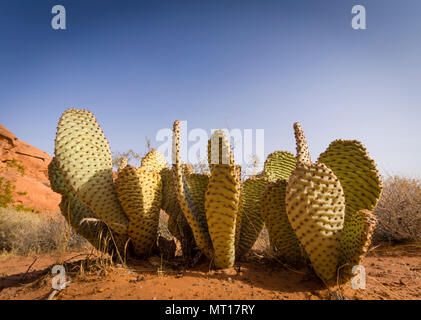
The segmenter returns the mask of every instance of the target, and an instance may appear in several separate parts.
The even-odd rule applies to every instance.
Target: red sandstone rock
[[[26,207],[32,207],[37,211],[50,213],[59,211],[58,205],[60,202],[61,196],[51,190],[48,178],[48,165],[53,158],[45,152],[38,149],[25,142],[20,140],[6,128],[0,124],[0,176],[14,183],[16,187],[13,196],[16,205],[22,204]],[[18,168],[9,166],[14,159],[25,168],[24,176],[19,172]]]

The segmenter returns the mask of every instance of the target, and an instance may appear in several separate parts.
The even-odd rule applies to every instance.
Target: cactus
[[[271,247],[276,259],[288,265],[296,267],[301,265],[304,261],[304,257],[303,250],[297,237],[288,219],[285,201],[287,179],[279,179],[276,181],[268,184],[261,197],[261,215],[264,220],[268,230]]]
[[[180,123],[178,120],[174,122],[173,131],[174,132],[173,137],[173,169],[176,191],[180,206],[185,217],[193,233],[196,244],[207,257],[211,259],[213,256],[213,248],[206,220],[203,220],[193,201],[191,191],[188,185],[186,176],[189,174],[184,172],[179,153],[180,143]]]
[[[317,276],[328,285],[334,284],[339,277],[342,283],[350,279],[352,266],[360,263],[363,256],[367,251],[375,224],[375,219],[372,213],[381,193],[381,180],[374,162],[369,156],[365,148],[360,142],[339,140],[332,142],[326,151],[320,155],[318,162],[312,164],[306,140],[300,125],[295,122],[294,127],[297,149],[297,163],[288,180],[282,179],[270,183],[263,194],[261,202],[261,214],[267,224],[272,248],[280,259],[289,264],[294,264],[309,260]]]
[[[196,246],[193,233],[181,209],[177,194],[174,177],[174,168],[165,168],[161,170],[162,184],[162,194],[163,192],[161,208],[169,215],[168,222],[168,228],[171,234],[181,242],[182,253],[185,262],[189,263],[193,256],[193,250]],[[191,170],[190,166],[183,165],[182,169],[185,175],[191,174]]]
[[[113,177],[111,155],[109,146],[104,134],[92,113],[86,110],[79,110],[71,108],[65,111],[61,117],[57,129],[55,145],[55,157],[50,167],[49,173],[52,188],[63,195],[61,206],[62,212],[76,230],[96,246],[93,240],[92,230],[87,230],[85,225],[79,223],[85,218],[97,218],[101,221],[98,225],[98,229],[93,230],[95,236],[107,225],[111,236],[118,249],[118,254],[125,252],[127,242],[130,238],[133,245],[135,255],[140,256],[148,255],[156,244],[157,231],[160,211],[162,204],[162,180],[161,175],[168,168],[164,156],[156,150],[151,150],[142,160],[142,165],[139,169],[126,164],[128,160],[122,159],[118,171],[118,176],[115,183]]]
[[[346,266],[343,270],[343,277],[349,279],[352,266],[360,264],[363,256],[366,253],[371,241],[371,236],[374,230],[376,222],[375,217],[371,213],[374,209],[381,195],[382,187],[382,182],[375,163],[368,154],[363,144],[358,141],[352,140],[336,140],[331,143],[325,152],[320,155],[318,161],[328,166],[335,174],[339,179],[344,191],[346,202],[346,209],[344,227],[341,238],[339,262],[340,266]]]
[[[260,199],[263,192],[269,181],[266,177],[259,178],[255,177],[252,177],[243,182],[241,189],[241,195],[240,208],[239,212],[241,212],[241,226],[239,232],[239,237],[237,240],[237,249],[236,256],[240,257],[247,253],[253,246],[261,232],[264,226],[264,221],[261,216],[260,211]]]
[[[353,266],[360,263],[368,249],[376,222],[372,213],[380,196],[382,188],[381,179],[374,162],[360,142],[352,140],[335,140],[319,157],[317,162],[312,164],[305,137],[299,124],[295,122],[294,127],[297,149],[296,156],[286,151],[275,151],[268,156],[261,174],[241,182],[241,167],[235,164],[228,140],[223,130],[215,130],[208,144],[208,157],[210,174],[196,174],[188,164],[181,164],[179,152],[180,140],[180,121],[174,121],[173,152],[173,168],[168,168],[164,155],[153,149],[145,155],[139,168],[131,166],[123,158],[120,164],[117,178],[114,183],[109,145],[93,114],[86,110],[69,109],[60,117],[55,143],[55,156],[49,166],[49,177],[52,189],[62,195],[61,210],[68,222],[97,248],[103,244],[98,241],[100,234],[109,234],[121,253],[130,238],[136,256],[148,256],[156,244],[160,210],[169,213],[168,229],[172,235],[181,241],[184,257],[191,257],[196,246],[219,268],[233,267],[235,260],[250,250],[266,223],[272,249],[277,259],[283,263],[296,266],[308,261],[319,278],[329,285],[335,282],[339,273],[341,282],[349,280]],[[100,220],[97,224],[81,223],[90,219]]]
[[[238,219],[241,224],[239,230],[239,235],[236,242],[237,253],[237,257],[241,257],[249,251],[255,243],[264,227],[264,219],[261,214],[261,197],[265,189],[269,182],[273,182],[279,179],[287,179],[295,167],[296,161],[295,157],[292,153],[283,151],[275,151],[268,156],[264,164],[264,168],[262,173],[254,177],[247,179],[242,185],[239,214]],[[268,215],[264,217],[270,219]],[[268,227],[268,229],[273,230]]]
[[[99,220],[89,207],[77,198],[66,185],[59,168],[54,157],[48,166],[48,174],[52,190],[62,195],[62,200],[59,205],[62,214],[69,224],[81,235],[86,239],[97,249],[112,249],[111,245],[108,230],[105,224]],[[90,219],[95,220],[99,221],[90,221]]]
[[[161,177],[157,171],[149,171],[150,167],[143,167],[137,168],[127,165],[124,169],[120,170],[116,182],[118,197],[123,208],[129,219],[128,234],[132,241],[134,246],[134,251],[137,256],[149,255],[155,242],[158,228],[162,192]],[[158,169],[154,165],[153,169]]]
[[[205,203],[206,217],[210,235],[214,248],[215,264],[217,267],[224,268],[232,267],[235,260],[235,233],[236,221],[240,192],[238,176],[238,170],[234,164],[230,154],[230,146],[223,130],[216,130],[212,136],[211,141],[217,144],[211,144],[211,161],[210,165],[211,173],[206,192]],[[220,152],[214,152],[215,149]]]
[[[193,231],[195,240],[201,251],[219,268],[227,268],[233,266],[235,259],[236,229],[240,191],[240,184],[241,168],[235,165],[227,138],[222,130],[215,130],[208,145],[208,158],[210,170],[210,175],[202,174],[183,173],[179,153],[179,121],[174,121],[173,154],[177,194],[184,215]],[[212,149],[213,145],[218,146]]]
[[[79,110],[71,108],[65,111],[61,117],[58,124],[55,145],[55,158],[66,183],[77,197],[88,205],[95,214],[102,220],[114,231],[116,240],[120,245],[119,249],[123,249],[121,246],[127,239],[128,219],[123,210],[118,200],[113,179],[111,154],[108,143],[104,135],[93,114],[86,110]]]
[[[168,166],[165,158],[163,154],[160,152],[154,149],[152,149],[142,158],[141,163],[141,167],[151,171],[155,171],[159,173],[164,169],[168,168]]]
[[[286,151],[276,151],[270,154],[269,154],[264,164],[263,174],[269,181],[274,182],[279,179],[288,179],[292,172],[295,168],[296,164],[296,160],[295,156],[291,153]]]

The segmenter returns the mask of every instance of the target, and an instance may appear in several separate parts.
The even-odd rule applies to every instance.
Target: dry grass
[[[387,178],[384,182],[382,195],[374,212],[378,220],[376,228],[373,237],[373,244],[385,241],[392,242],[412,242],[421,240],[421,180],[396,176]]]
[[[24,255],[55,252],[63,252],[67,250],[73,250],[89,248],[90,244],[82,237],[78,235],[70,228],[65,220],[60,214],[53,215],[42,214],[31,212],[24,212],[11,209],[0,208],[0,254],[11,254]]]

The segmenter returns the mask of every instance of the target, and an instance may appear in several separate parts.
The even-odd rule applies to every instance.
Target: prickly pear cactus
[[[335,279],[338,265],[339,247],[345,212],[345,198],[341,184],[331,169],[321,163],[311,163],[306,141],[300,125],[297,122],[294,126],[297,145],[297,165],[288,182],[286,189],[286,211],[292,227],[308,255],[315,273],[326,283],[331,283]]]
[[[168,168],[168,166],[165,158],[164,155],[160,152],[154,149],[153,149],[147,153],[142,159],[141,163],[141,167],[151,171],[161,172],[164,168]]]
[[[192,231],[181,209],[177,194],[174,178],[174,168],[165,168],[161,171],[162,183],[163,187],[162,188],[163,192],[161,208],[169,215],[168,222],[168,228],[171,234],[180,241],[183,257],[186,262],[190,262],[193,256],[193,251],[196,247],[196,245]],[[191,174],[191,167],[183,165],[182,171],[185,177]]]
[[[299,163],[289,179],[286,190],[286,210],[290,223],[298,238],[308,254],[312,266],[317,275],[324,281],[328,283],[335,279],[338,263],[339,247],[345,212],[345,199],[342,188],[338,180],[330,169],[323,164],[316,163],[310,164]]]
[[[178,120],[174,122],[173,131],[174,132],[173,139],[173,164],[175,185],[180,206],[185,217],[193,233],[196,244],[207,257],[211,259],[213,255],[213,248],[212,243],[207,226],[204,221],[202,221],[200,213],[196,209],[192,196],[191,191],[189,188],[186,176],[184,172],[179,153],[180,145],[180,123]]]
[[[337,140],[332,142],[326,151],[322,153],[316,163],[311,162],[305,137],[300,126],[297,122],[294,126],[297,148],[297,164],[286,185],[285,208],[289,223],[304,250],[303,259],[309,259],[316,274],[328,285],[335,284],[339,278],[341,283],[349,280],[352,275],[351,271],[353,266],[361,263],[363,255],[367,252],[375,225],[375,218],[372,213],[381,194],[381,179],[374,161],[370,158],[364,146],[359,141]],[[266,190],[262,198],[262,215],[268,223],[272,247],[281,242],[282,237],[273,227],[278,223],[269,221],[281,221],[283,216],[283,210],[281,181],[279,186],[271,184]],[[278,197],[272,194],[277,188],[279,193]],[[288,235],[288,231],[283,231],[283,236]],[[278,214],[273,214],[276,209],[280,210]]]
[[[297,237],[288,219],[285,202],[287,180],[283,179],[279,179],[275,182],[269,183],[263,193],[261,199],[261,214],[267,227],[272,251],[277,259],[286,264],[296,267],[301,265],[304,261],[304,257],[303,250]]]
[[[346,209],[344,227],[342,234],[340,245],[339,265],[347,267],[342,268],[343,277],[348,278],[351,276],[351,270],[354,265],[360,264],[363,256],[367,251],[371,241],[371,237],[375,227],[376,221],[375,217],[371,213],[374,209],[380,197],[382,189],[382,182],[375,163],[370,157],[364,145],[358,141],[352,140],[336,140],[331,143],[325,152],[320,155],[318,161],[328,166],[335,174],[339,179],[344,191],[346,202]]]
[[[156,171],[151,171],[147,168],[142,167],[138,168],[128,165],[124,169],[120,170],[116,182],[118,196],[121,204],[129,219],[128,234],[133,243],[136,256],[142,256],[149,255],[156,241],[161,203],[162,193],[161,175]]]
[[[211,152],[211,173],[206,192],[205,203],[206,217],[210,236],[212,240],[214,251],[214,262],[217,267],[222,268],[228,268],[233,266],[235,261],[235,230],[239,199],[239,183],[237,175],[237,170],[234,164],[231,164],[229,143],[223,130],[216,130],[212,136],[211,141],[216,141],[211,147],[215,147],[219,152]],[[222,143],[218,139],[214,139],[219,137]]]
[[[260,211],[260,202],[261,196],[266,187],[269,182],[268,178],[260,178],[252,177],[243,182],[241,189],[241,194],[240,207],[239,211],[241,212],[241,226],[239,238],[237,242],[236,252],[236,256],[240,257],[247,253],[251,249],[258,238],[264,226],[264,221],[261,216]]]
[[[292,172],[295,168],[296,164],[296,160],[295,156],[291,153],[286,151],[276,151],[270,154],[269,154],[264,164],[263,174],[269,181],[274,182],[279,179],[288,179]]]
[[[62,195],[62,200],[59,205],[62,214],[67,221],[75,230],[92,244],[96,249],[108,251],[107,249],[111,249],[110,237],[105,224],[99,220],[89,207],[77,198],[66,185],[54,157],[48,167],[48,174],[52,190]]]
[[[124,244],[127,238],[127,233],[129,221],[122,208],[118,200],[113,178],[111,152],[107,141],[93,114],[86,110],[79,110],[71,108],[65,111],[61,117],[58,124],[55,145],[55,158],[66,183],[78,198],[88,205],[95,214],[102,220],[114,231],[116,240],[120,245]]]

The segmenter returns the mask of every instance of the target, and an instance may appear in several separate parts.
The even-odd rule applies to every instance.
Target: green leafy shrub
[[[25,173],[25,167],[21,164],[20,164],[18,160],[14,159],[11,159],[13,160],[7,162],[7,166],[11,168],[15,168],[20,172],[23,177]]]
[[[14,200],[13,199],[13,192],[15,188],[14,184],[10,181],[5,179],[4,177],[0,177],[0,208],[6,208],[13,204]]]

